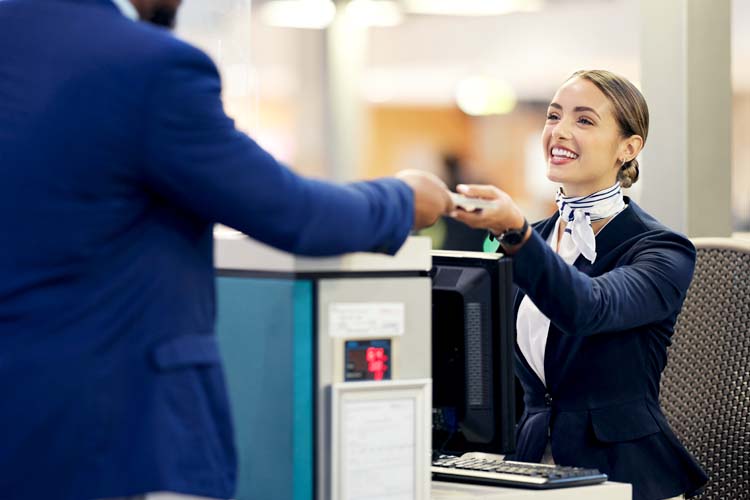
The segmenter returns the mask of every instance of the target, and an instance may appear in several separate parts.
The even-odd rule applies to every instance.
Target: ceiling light
[[[315,29],[322,29],[328,27],[335,17],[336,8],[332,0],[272,0],[260,6],[260,18],[264,23],[272,26],[283,27]]]
[[[400,24],[403,19],[402,11],[397,2],[390,0],[352,0],[346,7],[346,15],[358,24],[369,26],[394,26]]]
[[[501,15],[516,12],[531,12],[542,9],[543,0],[404,0],[405,9],[411,13],[437,15],[472,16],[482,16]]]
[[[470,116],[483,116],[497,114],[506,114],[513,110],[516,104],[516,97],[515,92],[511,85],[506,82],[488,77],[476,76],[462,79],[457,86],[456,95],[456,103],[461,110]]]

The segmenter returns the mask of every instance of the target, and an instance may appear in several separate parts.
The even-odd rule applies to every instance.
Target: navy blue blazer
[[[667,346],[693,274],[696,251],[689,240],[667,228],[626,198],[629,206],[596,235],[598,257],[593,265],[581,255],[570,267],[545,242],[554,227],[558,214],[537,224],[531,238],[514,257],[514,281],[519,287],[515,305],[516,312],[525,293],[551,321],[545,352],[545,385],[532,369],[516,345],[516,373],[523,387],[525,408],[517,429],[516,460],[539,462],[549,440],[555,463],[596,468],[608,474],[611,480],[632,483],[635,500],[656,500],[699,491],[708,480],[705,473],[674,435],[659,405],[660,377],[667,361]]]
[[[219,221],[284,250],[313,256],[376,248],[395,253],[413,225],[413,194],[407,185],[395,179],[341,186],[303,178],[283,167],[234,126],[221,107],[219,75],[209,57],[161,29],[127,19],[108,0],[0,0],[0,371],[0,498],[74,500],[115,497],[165,490],[226,499],[234,494],[236,470],[233,435],[219,355],[213,334],[215,315],[212,222]]]

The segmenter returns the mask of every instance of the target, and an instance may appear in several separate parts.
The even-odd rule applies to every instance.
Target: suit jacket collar
[[[128,0],[111,0],[113,4],[117,7],[124,16],[132,20],[137,21],[139,17],[136,9],[134,5]]]
[[[556,222],[559,218],[559,212],[556,211],[552,216],[546,219],[537,222],[532,225],[535,229],[546,242],[552,230],[554,229]]]

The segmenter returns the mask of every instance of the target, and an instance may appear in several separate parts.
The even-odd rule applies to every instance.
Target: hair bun
[[[631,187],[633,183],[637,181],[639,177],[639,164],[637,159],[634,159],[628,162],[625,162],[618,173],[618,178],[623,188],[627,188]]]

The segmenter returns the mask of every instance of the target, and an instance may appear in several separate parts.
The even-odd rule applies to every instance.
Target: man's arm
[[[433,182],[387,179],[341,185],[302,177],[281,165],[247,136],[235,129],[233,121],[225,115],[220,97],[221,88],[218,73],[209,58],[196,49],[181,45],[176,46],[151,84],[146,111],[147,121],[145,131],[145,176],[149,186],[174,203],[208,220],[220,222],[240,230],[261,241],[290,252],[311,255],[324,255],[374,249],[393,253],[400,247],[412,227],[431,222],[451,207],[446,189]],[[415,219],[415,196],[418,205]]]

